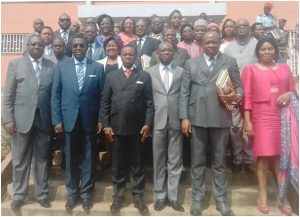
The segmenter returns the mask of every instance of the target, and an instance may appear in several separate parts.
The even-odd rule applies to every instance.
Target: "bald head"
[[[42,19],[38,18],[36,18],[33,23],[33,27],[34,31],[40,34],[41,34],[41,31],[44,26],[44,23]]]
[[[221,41],[220,36],[217,32],[213,31],[211,32],[206,32],[203,37],[203,45],[204,53],[209,56],[212,57],[213,57],[218,53]]]

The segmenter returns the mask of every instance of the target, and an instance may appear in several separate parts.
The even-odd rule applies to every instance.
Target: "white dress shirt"
[[[163,83],[164,81],[165,72],[164,68],[167,67],[168,69],[167,73],[169,73],[169,86],[168,84],[169,88],[170,88],[173,78],[173,76],[171,64],[170,64],[167,66],[164,65],[160,63],[159,65],[160,75],[162,79]]]

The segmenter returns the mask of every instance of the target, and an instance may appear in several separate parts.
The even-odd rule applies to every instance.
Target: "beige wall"
[[[33,31],[32,24],[33,20],[38,17],[44,20],[45,24],[51,26],[54,30],[58,29],[57,19],[60,14],[64,12],[68,13],[71,17],[72,20],[77,20],[77,5],[85,5],[85,1],[80,1],[76,2],[51,2],[27,3],[23,2],[15,3],[1,3],[1,29],[2,33],[27,33]],[[227,9],[228,13],[227,17],[236,20],[240,18],[248,19],[251,23],[255,22],[255,19],[258,14],[262,13],[264,2],[257,2],[253,1],[245,2],[237,2],[231,1],[227,3]],[[298,1],[293,1],[285,2],[272,2],[273,6],[272,13],[278,18],[286,18],[288,21],[286,25],[286,29],[291,30],[294,28],[298,19],[299,11],[299,5]],[[1,55],[2,59],[1,60],[1,87],[3,86],[7,68],[8,62],[21,55]],[[145,2],[103,2],[99,1],[94,3],[95,5],[128,4],[148,4]],[[182,1],[177,4],[196,3],[200,3],[196,2]],[[155,2],[158,4],[165,4],[162,2]],[[199,8],[199,14],[202,12]],[[222,3],[226,1],[218,1]]]

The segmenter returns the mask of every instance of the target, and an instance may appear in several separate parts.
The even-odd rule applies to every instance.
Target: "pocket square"
[[[135,83],[140,84],[145,84],[141,81],[138,81]]]
[[[96,75],[89,75],[90,78],[96,78]]]

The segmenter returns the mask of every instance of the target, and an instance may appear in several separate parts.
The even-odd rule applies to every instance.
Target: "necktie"
[[[76,72],[78,83],[79,91],[81,91],[83,85],[84,75],[84,63],[80,63],[82,62],[75,64],[78,65]]]
[[[34,71],[35,69],[36,77],[38,82],[38,86],[40,82],[40,77],[41,71],[40,64],[38,60],[34,60],[35,64]]]
[[[66,45],[68,41],[67,36],[67,32],[65,31],[63,31],[63,39],[65,43]]]
[[[92,44],[89,44],[89,46],[87,54],[87,58],[92,59],[92,51],[93,53],[92,48]]]
[[[209,69],[211,73],[213,70],[213,69],[215,61],[214,57],[210,57],[209,61],[210,61]]]
[[[137,56],[141,56],[142,50],[142,43],[143,39],[141,37],[139,40],[138,38],[137,52]]]
[[[127,69],[126,67],[125,71],[125,75],[128,80],[131,75],[131,69]]]
[[[164,67],[163,69],[165,73],[164,76],[164,86],[167,92],[168,92],[169,88],[169,72],[167,71],[169,71],[167,67]]]

